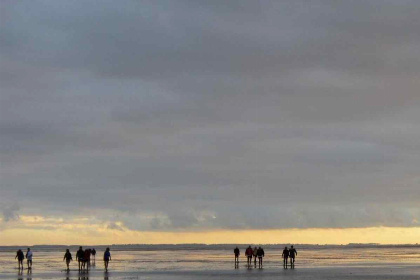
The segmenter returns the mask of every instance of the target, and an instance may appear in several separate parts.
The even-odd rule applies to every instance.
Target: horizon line
[[[26,244],[22,245],[0,245],[0,247],[19,247],[17,246],[26,247],[34,247],[53,246],[57,247],[88,246],[142,246],[185,246],[189,245],[198,246],[220,246],[224,245],[241,246],[248,246],[251,244],[255,245],[256,244],[261,245],[272,246],[281,245],[314,246],[377,246],[420,246],[420,243],[407,243],[403,244],[389,243],[358,243],[336,244],[326,244],[304,243],[242,243],[214,243],[210,244],[202,243],[161,243],[157,244],[145,243],[118,243],[116,244],[98,244],[94,245],[90,244],[38,244],[30,245]]]

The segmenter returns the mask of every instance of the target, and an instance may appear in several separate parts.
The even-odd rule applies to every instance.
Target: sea
[[[197,244],[167,245],[128,245],[92,246],[83,246],[83,249],[93,248],[97,251],[96,260],[92,259],[90,270],[79,272],[76,260],[70,263],[70,271],[66,271],[66,267],[63,257],[66,249],[70,249],[74,260],[78,245],[72,246],[30,246],[33,253],[33,269],[27,270],[25,259],[23,271],[18,270],[18,264],[15,258],[16,252],[20,247],[25,253],[27,246],[0,246],[0,279],[61,279],[65,280],[76,279],[81,280],[108,279],[134,279],[181,280],[200,279],[204,280],[213,279],[296,279],[393,279],[397,280],[412,279],[420,280],[420,245],[386,245],[368,244],[322,245],[294,244],[298,253],[294,269],[283,267],[281,254],[284,247],[291,244],[270,244],[262,245],[265,252],[262,268],[247,265],[244,254],[247,244],[238,245],[241,251],[239,267],[235,267],[233,250],[236,245],[226,244],[211,245]],[[105,272],[102,258],[106,247],[110,247],[112,258],[109,265],[109,271]]]

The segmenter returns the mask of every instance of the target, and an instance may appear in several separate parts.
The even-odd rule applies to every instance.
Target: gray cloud
[[[19,218],[18,212],[20,209],[19,205],[17,203],[7,206],[3,206],[2,209],[3,220],[6,222],[13,220],[18,220]]]
[[[108,225],[113,228],[120,219],[128,228],[171,230],[181,229],[246,228],[396,226],[418,226],[420,194],[418,168],[420,161],[420,105],[419,84],[420,5],[413,1],[355,3],[351,1],[271,1],[261,2],[175,1],[98,2],[2,1],[0,130],[1,172],[0,202],[19,201],[21,212],[45,215],[82,215],[87,210],[108,223],[110,211],[119,215]]]
[[[110,222],[107,226],[108,229],[118,230],[120,231],[124,231],[124,228],[120,225],[114,222]]]

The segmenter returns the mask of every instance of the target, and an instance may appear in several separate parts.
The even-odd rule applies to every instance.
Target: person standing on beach
[[[84,266],[85,266],[87,270],[89,270],[90,264],[90,257],[91,253],[90,249],[86,249],[84,252]]]
[[[285,268],[287,268],[287,264],[289,255],[289,249],[288,251],[287,247],[285,247],[282,254],[283,260],[284,269]]]
[[[79,272],[83,267],[84,256],[84,252],[81,245],[79,248],[79,249],[76,254],[76,259],[78,262],[79,268]]]
[[[63,261],[66,260],[67,270],[67,271],[71,270],[69,268],[69,265],[72,259],[72,256],[69,250],[70,249],[66,249],[66,252],[64,256]]]
[[[95,262],[95,259],[96,251],[93,247],[91,252],[93,257],[93,261]]]
[[[263,260],[263,258],[265,254],[264,249],[263,251],[262,247],[259,247],[257,251],[257,254],[259,262],[259,268],[262,268]]]
[[[18,261],[18,269],[20,270],[22,269],[23,271],[23,263],[24,255],[21,249],[20,248],[17,252],[16,257],[15,255],[15,260],[17,257]]]
[[[294,268],[295,258],[296,255],[297,257],[297,251],[294,249],[293,244],[289,250],[289,254],[290,262],[291,267]]]
[[[255,268],[256,266],[257,258],[257,254],[258,248],[256,247],[255,246],[253,250],[254,264]]]
[[[238,263],[239,265],[239,259],[240,251],[238,247],[237,246],[234,250],[235,260],[235,267]]]
[[[27,251],[26,256],[28,269],[31,269],[32,267],[32,260],[33,254],[31,250],[29,249],[31,248],[27,248]]]
[[[111,259],[111,256],[109,246],[104,253],[104,262],[106,273],[108,270],[108,264]]]
[[[250,266],[252,262],[253,251],[251,246],[250,246],[246,249],[245,254],[246,258],[247,256],[247,265]]]

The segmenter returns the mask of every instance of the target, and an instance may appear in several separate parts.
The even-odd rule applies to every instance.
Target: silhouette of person
[[[91,252],[90,249],[86,249],[84,252],[84,265],[87,270],[89,270],[90,262],[90,256]]]
[[[261,248],[263,247],[259,247],[257,251],[257,253],[259,264],[259,268],[262,268],[263,262],[263,258],[265,254],[264,250]]]
[[[24,255],[21,249],[20,248],[17,252],[16,257],[15,255],[15,260],[17,257],[18,261],[18,269],[20,270],[22,269],[23,271],[23,265]]]
[[[250,266],[252,261],[253,253],[252,247],[250,246],[246,249],[245,254],[246,258],[247,256],[247,265]]]
[[[69,265],[72,259],[72,256],[69,250],[70,249],[66,249],[66,252],[63,258],[63,262],[65,259],[67,267],[67,271],[71,270],[69,269]]]
[[[106,273],[108,270],[108,265],[110,260],[111,262],[111,258],[110,249],[109,246],[104,253],[104,261]]]
[[[258,248],[256,247],[255,246],[253,250],[254,264],[255,268],[256,267],[257,259],[257,254]]]
[[[282,253],[283,261],[284,268],[287,268],[287,264],[289,255],[289,249],[288,251],[287,247],[285,247]]]
[[[235,260],[235,264],[236,266],[239,262],[239,259],[240,251],[238,247],[237,246],[234,250]]]
[[[293,246],[293,244],[289,250],[289,255],[291,267],[294,267],[295,260],[295,256],[297,256],[297,252]]]
[[[93,247],[91,252],[93,257],[93,261],[95,262],[96,251]]]
[[[82,248],[82,246],[80,246],[79,249],[76,254],[76,259],[78,262],[79,267],[79,271],[83,268],[84,256],[84,252]]]
[[[27,251],[26,256],[28,269],[31,269],[32,267],[32,260],[33,254],[31,250],[29,249],[31,248],[27,248]]]

